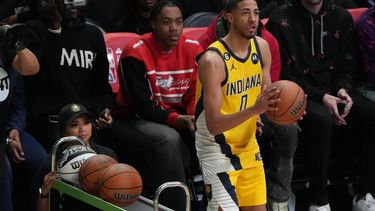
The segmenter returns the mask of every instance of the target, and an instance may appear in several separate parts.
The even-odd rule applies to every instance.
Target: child
[[[71,136],[76,136],[82,139],[85,145],[85,146],[89,147],[94,150],[97,154],[104,154],[112,157],[117,160],[116,154],[110,149],[97,144],[92,140],[92,136],[93,120],[95,119],[94,115],[87,111],[87,110],[84,106],[77,104],[70,104],[63,107],[58,114],[59,118],[58,124],[59,124],[60,137]],[[49,159],[42,171],[42,174],[44,171],[44,180],[39,192],[40,192],[38,200],[37,210],[40,211],[48,210],[49,205],[48,198],[53,181],[53,180],[57,178],[56,172],[50,172],[50,160]],[[63,195],[59,201],[52,200],[50,201],[57,202],[54,207],[51,207],[51,210],[58,210],[58,207],[62,207],[62,210],[71,210],[75,208],[85,206],[85,210],[96,210],[92,207],[86,209],[87,204],[83,205],[80,201],[74,200],[68,196]],[[54,191],[54,198],[59,196]],[[47,175],[46,172],[49,172]]]

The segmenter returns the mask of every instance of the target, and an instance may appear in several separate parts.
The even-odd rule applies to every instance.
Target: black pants
[[[264,163],[267,183],[267,192],[268,202],[275,202],[279,203],[288,201],[289,197],[289,193],[291,190],[291,184],[293,173],[293,160],[298,141],[298,128],[294,125],[280,125],[273,123],[267,119],[265,115],[261,115],[264,126],[263,129],[263,134],[259,137],[257,137],[260,147]]]
[[[323,205],[328,203],[328,197],[327,188],[329,156],[334,125],[331,114],[325,106],[314,101],[308,100],[307,109],[307,114],[300,123],[302,130],[302,135],[303,140],[307,145],[307,153],[309,165],[310,186],[310,190],[312,198],[312,203],[319,205]],[[356,92],[350,93],[354,103],[349,115],[345,118],[348,125],[339,127],[345,127],[345,129],[352,130],[358,136],[351,141],[360,146],[362,150],[361,155],[361,166],[359,174],[360,178],[360,193],[372,192],[375,190],[374,181],[370,178],[375,178],[375,168],[366,168],[363,162],[372,163],[375,161],[375,154],[372,152],[375,147],[375,126],[374,122],[375,118],[375,103],[362,96]]]
[[[100,144],[108,146],[115,150],[120,162],[124,162],[129,164],[136,168],[141,174],[143,182],[143,188],[142,195],[150,199],[158,187],[165,182],[174,181],[186,182],[185,177],[184,166],[187,162],[182,159],[185,146],[182,145],[182,140],[178,132],[167,126],[142,120],[126,120],[116,121],[114,125],[110,128],[99,132],[97,139]],[[159,202],[175,210],[183,210],[184,204],[184,193],[178,189],[168,190],[162,193]],[[109,133],[111,137],[105,135]]]

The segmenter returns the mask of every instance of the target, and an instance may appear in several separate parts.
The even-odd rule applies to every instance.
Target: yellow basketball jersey
[[[203,93],[201,81],[198,79],[196,93],[196,121],[197,129],[196,134],[197,152],[199,157],[204,157],[209,154],[210,159],[219,160],[223,155],[230,160],[232,170],[237,170],[262,165],[261,157],[259,152],[259,148],[256,139],[256,123],[257,117],[255,116],[249,119],[236,127],[226,131],[220,135],[213,136],[208,132],[205,120],[202,93]],[[262,66],[260,53],[256,38],[252,38],[249,42],[249,46],[248,55],[244,58],[237,57],[229,48],[223,40],[219,40],[209,46],[207,50],[215,51],[221,56],[225,64],[226,78],[221,85],[222,98],[221,109],[223,115],[236,113],[253,105],[261,90],[262,80]],[[216,153],[222,153],[218,157],[211,151],[215,149],[214,145],[220,146]],[[208,148],[210,152],[206,151]]]

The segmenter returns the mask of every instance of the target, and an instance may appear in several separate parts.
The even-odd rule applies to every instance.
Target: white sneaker
[[[323,206],[311,205],[310,206],[308,210],[309,211],[331,211],[330,206],[331,205],[327,204]]]
[[[271,211],[288,211],[288,202],[279,202],[281,203],[273,202],[268,202],[267,207],[268,209],[266,210]]]
[[[375,211],[375,200],[371,194],[372,193],[367,193],[364,198],[361,199],[357,201],[357,194],[353,199],[353,204],[352,211]]]

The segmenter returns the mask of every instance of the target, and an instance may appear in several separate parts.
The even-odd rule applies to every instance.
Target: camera
[[[14,24],[12,25],[0,25],[0,49],[6,51],[18,51],[24,48],[24,46],[22,42],[22,36],[24,28],[24,24]]]
[[[87,0],[64,0],[64,7],[68,9],[72,9],[79,8],[87,6]]]
[[[49,11],[57,8],[58,9],[62,10],[69,9],[75,9],[85,7],[88,5],[88,0],[41,0],[40,5],[40,9],[43,11]]]

